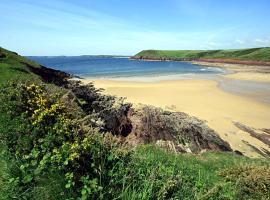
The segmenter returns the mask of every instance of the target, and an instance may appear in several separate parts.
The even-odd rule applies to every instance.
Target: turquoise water
[[[92,79],[103,78],[126,78],[147,77],[170,76],[182,76],[198,74],[204,75],[211,74],[217,74],[224,73],[224,71],[218,68],[207,67],[196,65],[186,62],[162,61],[153,61],[131,60],[126,57],[109,57],[87,56],[67,56],[47,57],[28,57],[31,59],[40,63],[45,66],[64,71],[79,77]]]

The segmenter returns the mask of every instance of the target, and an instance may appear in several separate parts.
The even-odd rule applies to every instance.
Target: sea
[[[137,60],[133,60],[128,57],[114,56],[29,56],[30,59],[36,61],[44,66],[63,71],[71,74],[77,77],[88,79],[128,80],[141,81],[169,80],[176,79],[188,79],[194,76],[214,75],[219,74],[226,73],[223,69],[211,67],[204,66],[193,64],[189,62],[169,61],[153,61]]]

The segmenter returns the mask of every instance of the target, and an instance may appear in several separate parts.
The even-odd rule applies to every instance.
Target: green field
[[[270,50],[269,46],[264,48],[252,48],[248,49],[226,50],[144,50],[135,55],[134,58],[153,59],[161,59],[159,60],[166,59],[178,60],[193,59],[235,59],[251,61],[270,61]]]
[[[118,118],[121,109],[128,104],[116,104],[117,100],[113,97],[100,94],[92,85],[82,87],[75,84],[70,86],[63,85],[65,75],[57,72],[42,68],[42,66],[12,52],[0,48],[0,199],[36,199],[40,200],[55,199],[145,199],[255,199],[270,199],[270,159],[252,159],[229,152],[208,152],[200,154],[176,154],[150,144],[138,146],[135,150],[119,143],[114,137],[104,133],[100,124],[100,120],[110,124],[112,119]]]

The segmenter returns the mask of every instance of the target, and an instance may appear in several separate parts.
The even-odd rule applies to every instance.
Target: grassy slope
[[[130,166],[130,170],[135,173],[140,173],[144,175],[141,181],[141,183],[134,179],[134,184],[130,187],[137,187],[141,184],[141,188],[136,190],[132,189],[125,191],[123,195],[127,194],[127,193],[133,197],[138,199],[138,194],[142,191],[146,198],[144,199],[151,199],[151,195],[154,187],[153,184],[159,184],[163,181],[170,183],[170,179],[164,179],[161,177],[172,177],[176,174],[181,176],[181,178],[184,183],[179,187],[175,193],[177,194],[177,199],[237,199],[236,193],[239,188],[235,185],[228,182],[224,182],[224,177],[220,176],[221,172],[232,167],[247,166],[254,166],[259,169],[261,166],[269,164],[269,160],[263,159],[250,159],[242,156],[238,156],[232,153],[212,152],[208,152],[200,155],[184,154],[180,154],[180,155],[164,151],[152,146],[142,146],[137,149],[134,158],[134,162],[132,166]],[[242,175],[239,169],[239,173],[234,177],[241,176],[245,177],[245,181],[251,181],[247,175],[255,171],[244,170],[245,175]],[[259,180],[259,174],[253,173],[254,177],[252,179],[256,176]],[[173,191],[174,184],[172,184],[171,186]],[[160,182],[154,179],[160,179]],[[243,190],[247,189],[246,185]],[[195,193],[196,198],[192,195]],[[153,179],[151,182],[150,177]]]
[[[41,79],[36,75],[30,72],[26,65],[28,64],[34,67],[39,68],[40,68],[40,65],[29,60],[21,56],[20,56],[13,52],[4,49],[0,47],[0,88],[4,86],[8,81],[16,81],[20,80],[25,81],[40,81]],[[1,110],[0,113],[0,131],[1,133],[1,128],[9,128],[7,127],[13,125],[17,126],[14,124],[10,121],[9,120],[6,113],[1,113]]]
[[[38,79],[38,77],[29,71],[29,70],[26,66],[27,64],[37,68],[38,68],[42,67],[40,65],[21,56],[20,56],[13,52],[7,50],[0,47],[0,84],[2,84],[12,79],[24,79],[26,80],[31,78],[32,79]]]
[[[163,59],[218,59],[235,59],[253,61],[270,61],[270,50],[269,46],[264,48],[253,48],[249,49],[229,50],[145,50],[140,52],[134,56],[134,58]]]
[[[30,60],[13,52],[0,47],[0,88],[4,87],[7,82],[11,81],[34,82],[42,82],[42,79],[37,75],[32,72],[27,66],[30,66],[37,69],[41,69],[41,65]],[[6,180],[8,180],[17,174],[19,170],[19,161],[7,152],[5,146],[0,137],[0,199],[9,199],[11,195],[15,198],[19,198],[22,192],[18,189],[16,184],[7,184]],[[37,199],[49,199],[53,197],[59,198],[59,193],[62,191],[56,191],[62,188],[57,184],[61,184],[61,180],[60,182],[54,181],[64,176],[56,174],[52,174],[52,177],[45,178],[41,184],[42,188],[37,185],[36,191],[38,192],[33,193],[33,196],[38,195]],[[20,126],[20,124],[10,118],[8,114],[0,111],[0,133]],[[56,184],[54,187],[51,186]]]
[[[251,159],[240,156],[230,153],[208,153],[200,155],[178,155],[166,152],[151,146],[146,146],[138,149],[132,158],[130,165],[124,172],[124,176],[122,182],[121,194],[116,198],[121,199],[151,199],[155,193],[154,186],[167,182],[169,187],[168,191],[174,192],[181,199],[185,198],[190,199],[195,197],[191,195],[195,193],[200,196],[208,191],[213,193],[221,192],[223,196],[228,197],[229,200],[234,197],[236,189],[234,185],[223,182],[223,178],[218,175],[219,171],[225,169],[230,166],[236,166],[240,164],[253,165],[259,166],[263,163],[269,163],[269,160]],[[41,66],[2,48],[0,50],[0,88],[6,82],[10,80],[18,79],[31,81],[36,80],[41,80],[37,75],[30,72],[25,63],[29,64],[34,67],[39,68]],[[16,173],[16,162],[10,158],[1,153],[6,150],[1,142],[0,146],[0,199],[4,199],[9,195],[17,196],[21,192],[15,187],[5,182]],[[61,175],[56,175],[46,178],[36,185],[36,191],[32,194],[37,199],[59,199],[60,190],[64,187],[55,185],[61,183]],[[20,126],[8,118],[6,118],[5,113],[0,113],[0,130],[7,129],[11,126]],[[170,182],[170,177],[175,175],[183,178],[183,183],[179,186],[174,186],[174,182]],[[213,194],[213,198],[218,194]],[[205,199],[209,199],[206,195]]]

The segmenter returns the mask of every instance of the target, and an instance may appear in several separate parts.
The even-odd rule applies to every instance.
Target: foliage
[[[89,126],[82,124],[83,120],[77,118],[67,111],[65,104],[61,100],[58,94],[53,96],[47,93],[44,87],[34,84],[28,85],[20,84],[14,88],[14,84],[6,87],[2,90],[2,110],[9,112],[12,117],[20,120],[21,125],[18,130],[14,130],[14,132],[7,132],[1,135],[6,143],[9,151],[14,153],[16,157],[21,158],[20,171],[19,177],[13,177],[12,181],[18,182],[22,188],[27,188],[34,184],[38,178],[46,173],[51,173],[58,171],[65,174],[66,183],[65,188],[74,192],[74,194],[81,194],[82,199],[89,197],[101,196],[104,186],[108,184],[109,169],[114,169],[119,161],[122,161],[125,156],[115,139],[108,134],[105,138],[91,122]],[[87,120],[95,121],[98,119],[88,119]]]
[[[26,66],[28,64],[34,67],[40,67],[40,65],[29,60],[16,54],[16,53],[6,50],[0,47],[0,86],[11,80],[11,79],[18,80],[20,79],[23,80],[31,79],[33,81],[38,79],[37,75],[31,74],[30,75],[29,71]]]
[[[226,181],[229,182],[233,183],[237,189],[237,194],[238,198],[249,199],[270,199],[270,166],[268,165],[264,165],[260,166],[256,165],[250,165],[244,164],[246,165],[240,165],[236,167],[236,166],[223,170],[222,170],[220,174],[225,177]]]

